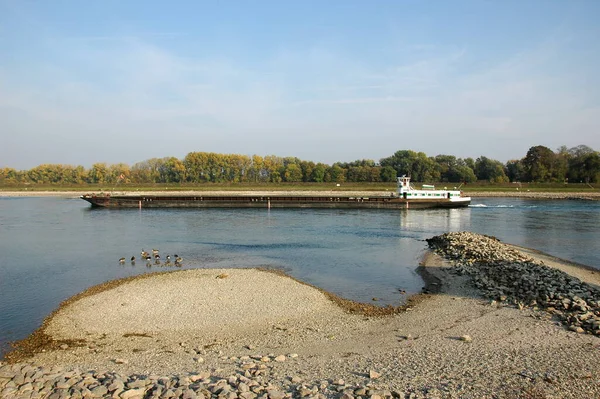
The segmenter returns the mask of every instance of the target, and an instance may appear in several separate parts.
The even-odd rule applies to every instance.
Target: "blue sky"
[[[93,162],[133,163],[154,157],[174,156],[182,159],[190,151],[289,156],[326,163],[359,159],[380,159],[403,149],[476,158],[482,155],[503,161],[522,158],[531,146],[544,145],[552,149],[586,144],[600,151],[600,23],[600,1],[517,0],[429,1],[422,0],[240,1],[46,1],[0,0],[0,166],[27,169],[46,162],[90,166]]]

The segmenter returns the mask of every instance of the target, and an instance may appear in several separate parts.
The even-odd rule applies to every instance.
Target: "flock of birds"
[[[146,262],[146,266],[151,267],[153,263],[154,265],[167,266],[172,266],[181,267],[183,260],[181,257],[176,254],[171,257],[170,255],[166,255],[164,262],[162,260],[158,249],[152,249],[152,254],[148,253],[143,248],[140,254],[140,259]],[[132,256],[130,259],[130,264],[135,265],[136,261],[136,257]],[[119,259],[119,264],[125,264],[127,258],[123,257]]]

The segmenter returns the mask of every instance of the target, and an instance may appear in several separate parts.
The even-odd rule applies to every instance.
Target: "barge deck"
[[[261,195],[257,194],[231,195],[131,195],[91,194],[80,196],[83,200],[87,201],[95,207],[116,208],[284,208],[367,209],[398,209],[431,208],[455,208],[468,206],[472,198],[463,196],[459,190],[437,190],[432,186],[425,185],[421,190],[416,189],[410,185],[410,177],[403,176],[398,179],[398,187],[397,192],[386,195],[362,196],[353,196],[340,194],[308,195]]]

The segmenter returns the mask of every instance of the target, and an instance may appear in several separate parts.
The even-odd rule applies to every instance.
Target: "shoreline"
[[[527,308],[522,309],[484,299],[470,284],[467,276],[454,273],[449,261],[428,250],[418,269],[427,283],[426,291],[405,307],[384,316],[363,311],[353,312],[322,291],[279,273],[254,269],[199,269],[149,275],[111,282],[91,288],[68,300],[44,322],[43,330],[55,343],[31,357],[19,359],[19,363],[0,369],[0,393],[3,370],[7,367],[34,367],[62,372],[68,375],[75,370],[105,370],[118,375],[133,391],[137,380],[158,387],[160,378],[179,381],[186,378],[201,381],[208,388],[224,378],[238,395],[247,392],[240,384],[258,384],[263,390],[244,399],[252,399],[271,390],[301,397],[340,398],[343,394],[359,396],[379,395],[383,398],[454,398],[517,397],[538,392],[565,398],[580,398],[600,395],[600,350],[600,339],[588,334],[577,334],[560,325],[548,312]],[[575,273],[595,284],[600,283],[600,273],[541,253],[533,252],[526,255],[545,261],[548,266]],[[161,303],[170,304],[161,310]]]

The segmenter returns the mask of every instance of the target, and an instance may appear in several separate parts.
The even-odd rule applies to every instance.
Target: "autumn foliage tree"
[[[509,181],[532,182],[576,182],[595,183],[600,182],[600,153],[585,145],[568,148],[564,146],[555,151],[541,145],[530,148],[524,158],[511,160],[504,164],[499,161],[482,156],[474,160],[470,158],[463,159],[444,154],[429,158],[425,153],[408,150],[399,150],[392,155],[379,160],[361,159],[350,162],[337,162],[331,165],[291,157],[232,154],[224,154],[209,152],[190,152],[182,160],[175,157],[153,158],[136,163],[132,166],[122,163],[113,164],[95,163],[88,169],[83,167],[59,164],[42,164],[24,172],[6,167],[0,169],[0,184],[93,184],[98,185],[143,184],[268,183],[293,183],[394,182],[398,176],[407,175],[417,182],[472,182],[476,180],[503,183]]]

